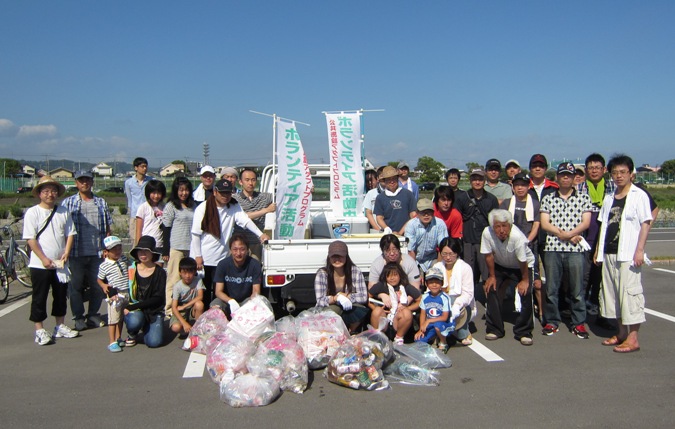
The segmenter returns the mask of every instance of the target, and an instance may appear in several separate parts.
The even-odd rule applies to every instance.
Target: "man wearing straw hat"
[[[67,307],[67,292],[69,279],[68,260],[76,232],[70,214],[66,208],[56,204],[56,200],[65,192],[64,186],[50,176],[43,176],[31,193],[40,199],[40,203],[25,211],[23,236],[31,250],[29,265],[33,287],[30,314],[29,319],[35,324],[35,343],[41,346],[51,343],[54,338],[73,338],[79,335],[78,331],[73,330],[64,324]],[[50,289],[52,290],[53,301],[51,313],[55,318],[56,325],[52,335],[44,329],[43,323],[47,316],[47,301]]]

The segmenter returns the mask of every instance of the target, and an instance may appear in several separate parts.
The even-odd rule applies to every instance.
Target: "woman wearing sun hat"
[[[136,262],[129,269],[130,286],[129,291],[130,304],[125,308],[125,323],[130,337],[126,340],[126,346],[132,346],[136,344],[136,338],[140,331],[144,331],[144,342],[150,349],[162,345],[166,278],[166,272],[156,263],[162,256],[156,249],[156,243],[154,238],[149,236],[142,236],[135,247],[131,250],[130,254]]]
[[[29,318],[35,325],[35,342],[40,346],[52,343],[52,336],[44,329],[43,322],[47,317],[47,300],[51,288],[53,301],[51,314],[55,317],[56,324],[53,335],[54,338],[75,338],[80,334],[66,326],[64,320],[67,310],[67,294],[69,275],[67,262],[76,232],[70,214],[66,208],[56,204],[56,199],[65,193],[65,187],[50,176],[43,176],[31,193],[40,199],[40,203],[28,209],[24,216],[23,236],[31,250],[29,265],[33,287],[31,309]]]

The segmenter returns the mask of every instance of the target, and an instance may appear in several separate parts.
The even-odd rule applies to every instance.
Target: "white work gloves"
[[[452,306],[451,309],[451,315],[450,322],[454,322],[460,314],[461,312],[461,307],[459,306]]]
[[[231,315],[232,314],[234,314],[240,307],[239,303],[235,300],[234,299],[230,299],[228,302],[229,307]]]
[[[591,247],[587,241],[586,241],[582,236],[580,241],[579,242],[580,247],[581,245],[582,250],[586,251],[590,251],[591,249]]]
[[[386,227],[385,229],[384,227],[383,233],[386,234],[392,234],[392,229],[390,227]]]
[[[352,303],[350,299],[345,296],[341,294],[337,294],[337,300],[338,302],[346,312],[352,309]]]

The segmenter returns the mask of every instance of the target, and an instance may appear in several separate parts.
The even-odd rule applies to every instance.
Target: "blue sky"
[[[675,157],[673,138],[675,131],[675,1],[338,1],[194,1],[122,1],[108,2],[3,0],[0,18],[0,156],[25,159],[64,158],[83,161],[130,161],[136,156],[146,156],[154,168],[176,159],[202,160],[202,142],[210,143],[212,165],[268,164],[272,156],[272,118],[251,114],[249,108],[309,123],[311,127],[297,126],[310,162],[328,161],[327,131],[322,110],[386,109],[365,115],[366,155],[375,164],[404,159],[414,166],[420,156],[431,156],[446,165],[463,168],[468,161],[483,163],[489,158],[518,159],[525,165],[532,153],[541,152],[551,159],[581,159],[594,150],[608,156],[620,150],[632,156],[636,162],[654,165]]]

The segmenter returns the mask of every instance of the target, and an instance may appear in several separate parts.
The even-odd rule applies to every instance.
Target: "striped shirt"
[[[110,286],[117,288],[119,292],[126,292],[129,288],[128,265],[128,259],[123,255],[117,261],[106,258],[99,267],[98,278]]]
[[[243,192],[237,193],[232,195],[235,200],[237,200],[243,211],[247,213],[262,210],[272,204],[272,195],[269,193],[263,193],[254,191],[252,198],[248,198]],[[249,231],[242,228],[235,224],[234,232],[246,235],[249,243],[258,243],[260,242],[256,235]],[[255,219],[252,219],[256,226],[262,231],[264,231],[265,223],[265,214]]]
[[[172,249],[185,251],[189,250],[192,237],[191,234],[191,230],[194,214],[194,208],[187,208],[177,209],[172,202],[168,202],[164,209],[163,216],[163,225],[166,227],[171,228],[169,247]]]

